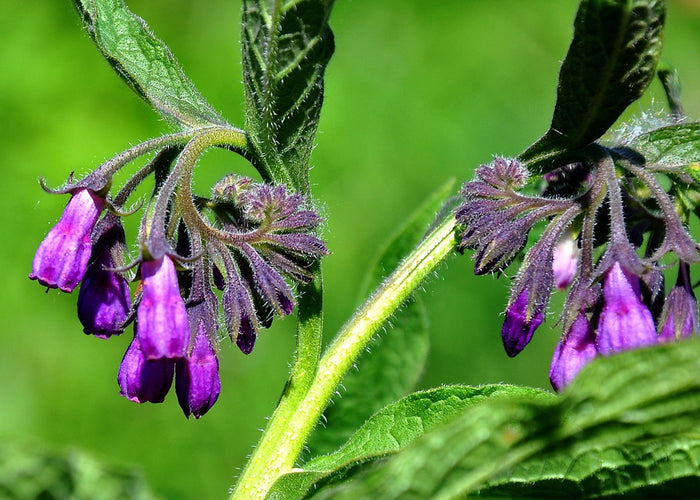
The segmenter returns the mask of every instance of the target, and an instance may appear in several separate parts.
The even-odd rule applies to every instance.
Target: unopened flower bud
[[[659,340],[663,342],[674,341],[698,333],[698,304],[691,287],[688,279],[682,278],[688,278],[686,273],[688,272],[686,264],[682,264],[678,282],[670,292],[664,303],[659,323],[660,327],[659,336]]]
[[[529,343],[536,329],[540,326],[543,321],[544,317],[542,310],[538,307],[530,314],[528,314],[528,290],[524,289],[514,302],[508,307],[502,329],[502,339],[507,355],[513,357],[523,350],[525,346]]]
[[[568,236],[563,239],[554,247],[553,254],[553,266],[554,284],[560,290],[566,289],[571,283],[576,275],[579,251],[574,239]]]

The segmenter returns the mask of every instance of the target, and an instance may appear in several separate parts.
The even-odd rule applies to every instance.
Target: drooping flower
[[[65,292],[71,292],[83,278],[87,268],[91,253],[91,233],[105,205],[105,199],[82,187],[74,192],[59,221],[50,231],[40,245],[35,255],[29,277],[50,288],[57,288]]]
[[[553,258],[553,265],[554,283],[558,290],[565,290],[571,283],[575,277],[578,263],[578,257],[579,251],[575,241],[570,235],[563,239],[554,247]]]
[[[578,315],[566,337],[557,344],[554,352],[549,374],[551,384],[556,391],[560,391],[570,384],[583,367],[596,357],[597,353],[594,332],[583,310]]]
[[[118,380],[121,395],[132,401],[139,403],[149,402],[156,403],[162,403],[172,384],[174,372],[174,362],[164,359],[148,360],[143,351],[138,336],[135,336],[124,356],[119,369]]]
[[[194,341],[194,345],[187,357],[178,361],[176,365],[176,390],[179,403],[186,417],[192,415],[198,419],[210,409],[218,398],[221,388],[219,376],[219,362],[215,351],[206,333],[204,326],[200,322]]]
[[[687,264],[683,263],[679,272],[678,281],[665,300],[659,323],[660,327],[659,334],[659,341],[666,342],[678,340],[698,333],[698,304],[691,287],[688,272],[689,272]]]
[[[165,359],[176,360],[185,357],[190,338],[190,333],[184,301],[179,290],[177,274],[172,259],[166,255],[156,260],[147,260],[141,263],[142,293],[140,302],[137,308],[137,318],[136,329],[144,355],[150,360],[159,359]]]
[[[655,344],[657,340],[656,331],[651,313],[641,299],[639,278],[625,269],[619,262],[615,261],[605,275],[603,287],[603,296],[604,304],[598,324],[598,331],[596,341],[599,352],[604,355],[608,355],[622,351]]]
[[[101,222],[97,229],[100,233],[93,248],[92,261],[88,267],[82,282],[77,302],[78,316],[84,328],[84,332],[102,338],[121,333],[131,307],[129,289],[126,279],[113,269],[123,265],[123,250],[125,246],[124,231],[120,221],[115,215],[109,214]]]
[[[512,304],[507,308],[502,329],[502,339],[507,355],[513,357],[520,353],[530,341],[535,331],[543,322],[544,316],[541,308],[537,307],[532,313],[528,313],[528,290],[524,289]]]

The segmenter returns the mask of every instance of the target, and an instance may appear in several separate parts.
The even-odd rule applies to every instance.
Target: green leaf
[[[327,22],[334,0],[244,0],[242,25],[243,71],[246,105],[246,126],[253,148],[254,162],[265,178],[289,184],[304,193],[309,189],[309,162],[323,99],[323,78],[326,66],[334,50],[333,36]]]
[[[167,46],[151,32],[144,20],[130,12],[122,0],[73,0],[83,19],[85,28],[99,49],[110,64],[133,90],[167,119],[182,128],[195,128],[210,125],[227,125],[226,121],[209,104],[185,75]]]
[[[695,179],[700,178],[698,173],[700,158],[700,122],[690,122],[658,128],[639,135],[630,140],[625,148],[644,158],[644,163],[672,167],[688,166],[687,173]]]
[[[574,25],[574,37],[560,71],[556,103],[551,125],[547,133],[519,157],[531,170],[541,172],[551,170],[567,160],[566,153],[583,148],[603,135],[629,105],[641,96],[653,78],[662,47],[665,6],[663,0],[583,0],[580,5]]]
[[[340,446],[375,412],[409,393],[414,388],[422,373],[429,349],[428,326],[428,314],[420,296],[412,296],[391,319],[391,327],[383,334],[375,336],[368,348],[356,362],[357,369],[350,371],[343,379],[344,392],[325,411],[326,426],[318,426],[306,445],[312,456],[331,452]],[[379,253],[365,280],[361,296],[365,297],[395,269],[399,263],[421,240],[438,213],[441,220],[446,216],[453,217],[452,204],[447,203],[447,210],[440,212],[446,201],[454,191],[454,179],[443,185],[424,202],[389,239],[383,250]]]
[[[380,411],[370,418],[349,440],[344,446],[334,453],[316,458],[305,464],[303,470],[287,474],[279,479],[268,495],[267,499],[284,500],[303,498],[313,485],[326,484],[330,481],[341,477],[356,466],[401,450],[426,432],[451,419],[464,409],[489,399],[508,396],[529,397],[538,400],[547,400],[553,398],[552,394],[534,389],[505,385],[490,385],[480,387],[448,386],[412,394]]]
[[[132,471],[101,463],[85,453],[75,450],[63,453],[3,441],[0,445],[0,497],[10,499],[54,499],[69,498],[79,500],[117,500],[126,498],[138,500],[146,500],[155,498],[139,474]]]
[[[639,445],[649,440],[675,436],[698,428],[700,419],[700,379],[694,375],[700,370],[700,341],[685,341],[677,344],[637,350],[606,358],[600,358],[586,367],[562,397],[554,400],[508,397],[488,399],[463,411],[449,422],[425,434],[398,453],[343,484],[322,490],[317,498],[448,499],[474,492],[498,476],[539,454],[548,453],[576,456],[602,449]],[[645,481],[641,472],[634,480]],[[567,464],[559,472],[565,475]]]
[[[700,490],[700,435],[682,435],[675,437],[627,444],[622,446],[605,446],[580,452],[574,449],[566,453],[557,453],[537,456],[511,469],[505,474],[489,482],[479,492],[479,497],[501,497],[531,499],[556,498],[590,498],[632,495],[634,499],[683,498],[694,498]]]

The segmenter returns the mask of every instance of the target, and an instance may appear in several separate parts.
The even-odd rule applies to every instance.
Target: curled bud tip
[[[502,330],[502,339],[507,355],[513,357],[520,353],[530,341],[535,331],[542,324],[544,317],[541,308],[537,308],[529,318],[527,313],[528,305],[528,292],[526,288],[518,297],[515,302],[508,307]]]

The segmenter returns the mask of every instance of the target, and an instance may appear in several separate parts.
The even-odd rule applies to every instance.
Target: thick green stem
[[[455,220],[449,217],[424,239],[368,299],[340,331],[321,359],[308,389],[298,383],[295,370],[290,382],[255,451],[231,494],[230,499],[263,499],[278,477],[287,472],[293,467],[308,437],[344,376],[362,352],[372,336],[422,282],[450,253],[455,245]]]

